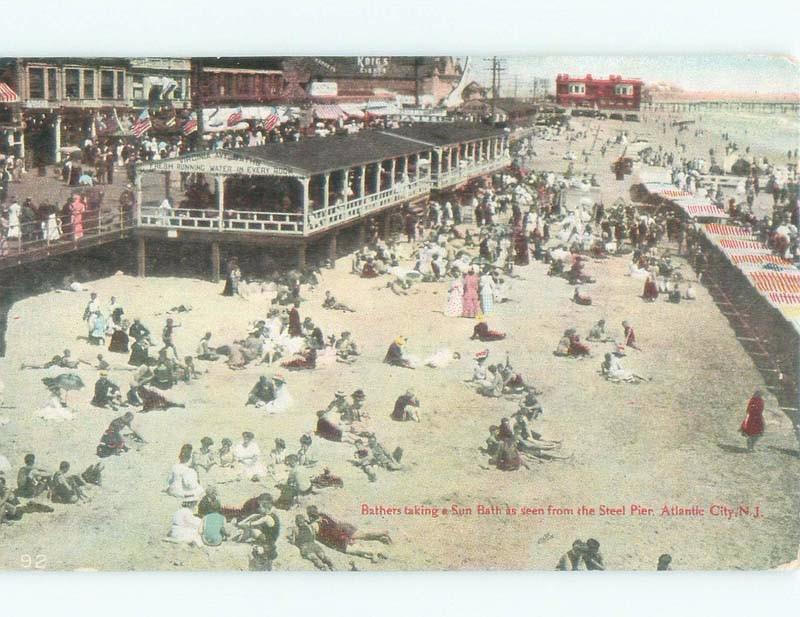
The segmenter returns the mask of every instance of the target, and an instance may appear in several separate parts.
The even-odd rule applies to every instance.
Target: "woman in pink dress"
[[[69,206],[71,217],[71,224],[73,232],[73,236],[74,240],[78,240],[83,237],[84,233],[83,226],[83,216],[86,209],[86,205],[80,194],[74,194],[71,202]]]
[[[475,272],[474,268],[470,268],[469,273],[464,276],[464,284],[463,308],[462,317],[474,318],[480,310],[479,293],[478,295],[479,285],[479,279]]]

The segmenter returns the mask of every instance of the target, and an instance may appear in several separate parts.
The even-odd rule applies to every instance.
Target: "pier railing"
[[[434,173],[433,178],[433,188],[438,189],[442,189],[454,186],[473,178],[502,169],[510,165],[511,161],[510,156],[504,156],[499,158],[486,161],[474,162],[470,161],[460,167],[440,173]]]
[[[76,216],[59,211],[44,213],[34,221],[16,223],[12,220],[4,223],[0,240],[0,269],[17,265],[52,255],[60,254],[103,243],[120,237],[136,226],[132,209],[120,206],[111,208],[103,207],[93,210],[86,210],[83,214]]]
[[[309,212],[306,221],[301,212],[273,212],[238,210],[224,210],[221,220],[217,209],[165,208],[154,205],[143,206],[141,210],[141,227],[206,231],[266,233],[294,236],[308,235],[344,223],[397,204],[428,194],[432,184],[426,177],[411,182],[399,183],[392,187],[379,192]]]

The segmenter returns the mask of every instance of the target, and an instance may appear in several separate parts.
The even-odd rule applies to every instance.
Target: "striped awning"
[[[800,272],[749,272],[748,275],[751,279],[759,291],[764,292],[800,293]]]
[[[769,299],[773,304],[780,305],[800,306],[800,294],[794,293],[789,293],[771,292],[767,294]]]
[[[721,238],[718,242],[720,246],[725,249],[760,249],[765,248],[763,244],[755,240],[749,240],[734,238]]]
[[[744,237],[752,237],[752,232],[746,228],[737,226],[720,224],[716,223],[712,223],[704,226],[704,228],[708,234],[721,236]]]
[[[320,120],[338,120],[345,117],[346,113],[337,105],[314,105],[313,109],[313,113],[316,118]]]
[[[16,103],[20,101],[19,97],[15,91],[9,86],[5,82],[0,82],[0,103]]]
[[[733,263],[737,265],[746,264],[763,264],[770,263],[782,266],[791,266],[791,262],[783,259],[775,255],[769,254],[757,254],[748,253],[744,254],[734,254],[730,255],[730,258]]]
[[[729,216],[726,212],[715,205],[711,203],[706,204],[695,204],[681,207],[690,217],[709,217],[728,218]]]

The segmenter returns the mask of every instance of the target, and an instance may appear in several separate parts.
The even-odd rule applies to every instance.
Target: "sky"
[[[670,83],[688,91],[717,91],[749,93],[777,93],[800,92],[800,59],[766,55],[650,56],[556,56],[512,57],[504,58],[506,70],[501,74],[502,95],[512,95],[516,76],[519,96],[529,93],[533,77],[547,78],[554,82],[556,74],[565,73],[583,76],[588,73],[598,77],[605,77],[611,74],[641,78],[647,83],[662,81]],[[481,57],[473,57],[476,73],[482,83],[491,84],[490,62]]]

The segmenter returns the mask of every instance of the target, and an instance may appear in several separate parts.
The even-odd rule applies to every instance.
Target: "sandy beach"
[[[420,284],[406,297],[385,289],[386,278],[366,280],[350,274],[350,257],[344,255],[331,270],[323,270],[320,285],[302,290],[301,317],[310,316],[326,335],[350,330],[362,353],[354,365],[337,364],[285,375],[294,403],[286,413],[272,416],[244,404],[249,390],[268,366],[231,371],[222,362],[197,364],[209,372],[191,385],[179,384],[166,394],[187,408],[137,414],[133,425],[147,441],[121,457],[105,459],[104,482],[86,505],[55,505],[56,513],[26,515],[21,522],[0,526],[0,569],[18,569],[22,555],[44,555],[47,570],[246,570],[250,546],[232,543],[204,551],[162,542],[178,502],[162,492],[181,445],[210,435],[216,443],[252,430],[265,455],[280,436],[294,452],[301,434],[315,429],[316,411],[325,407],[336,390],[364,389],[372,428],[389,450],[402,446],[405,470],[392,473],[379,469],[376,483],[349,462],[352,448],[315,438],[319,473],[326,466],[345,483],[302,501],[366,530],[389,530],[394,544],[381,548],[389,558],[378,563],[355,559],[358,569],[552,569],[575,538],[597,538],[608,569],[654,570],[659,554],[671,553],[673,569],[765,569],[792,559],[800,542],[800,459],[793,425],[771,395],[766,397],[766,432],[756,452],[747,454],[738,431],[748,398],[764,381],[702,284],[693,303],[642,302],[642,281],[627,276],[629,256],[590,261],[586,269],[598,282],[586,287],[594,302],[589,308],[571,303],[572,288],[564,279],[548,277],[546,264],[516,267],[507,303],[497,304],[488,324],[508,334],[505,340],[486,344],[469,340],[474,321],[444,316],[447,282]],[[41,363],[65,348],[89,362],[100,352],[112,363],[111,378],[125,390],[131,375],[124,356],[88,345],[81,316],[90,294],[53,291],[29,297],[15,304],[8,317],[7,354],[0,362],[8,423],[0,427],[0,451],[16,468],[29,451],[48,469],[67,459],[77,471],[98,460],[93,452],[101,434],[118,413],[90,406],[96,371],[86,365],[77,371],[88,387],[68,396],[77,417],[62,422],[37,419],[34,412],[49,399],[41,378],[62,371],[19,370],[21,363]],[[170,308],[183,304],[192,310],[177,315],[176,347],[181,355],[193,353],[202,334],[210,329],[218,346],[244,336],[249,323],[265,317],[273,292],[252,292],[244,298],[221,297],[222,286],[198,279],[163,277],[140,279],[124,273],[84,282],[105,303],[114,294],[130,317],[139,317],[154,333],[159,332]],[[534,427],[548,438],[561,440],[571,458],[507,473],[488,468],[482,447],[489,427],[516,410],[516,400],[483,398],[461,382],[471,375],[473,354],[487,346],[495,363],[509,357],[515,368],[540,389],[544,413]],[[532,168],[564,173],[568,148],[577,155],[597,144],[588,164],[575,160],[575,171],[597,175],[605,204],[629,197],[630,177],[616,182],[610,168],[623,146],[613,146],[602,158],[598,146],[622,129],[673,149],[675,129],[661,130],[662,117],[649,116],[640,124],[581,119],[572,124],[589,135],[569,145],[562,140],[536,143]],[[634,324],[643,352],[628,350],[624,366],[653,380],[636,385],[607,383],[599,374],[600,361],[612,344],[592,344],[593,357],[579,361],[556,357],[552,353],[564,328],[575,327],[582,336],[603,316],[618,339],[623,318]],[[407,336],[409,353],[425,358],[445,348],[462,356],[444,368],[401,369],[381,363],[388,346],[397,335]],[[285,538],[297,511],[277,511],[283,528],[274,570],[314,569]],[[397,423],[388,418],[396,397],[412,387],[421,401],[421,423]],[[278,494],[270,483],[237,482],[218,486],[222,504],[234,506],[265,490]],[[703,137],[680,134],[690,156],[702,156],[723,142],[710,127]],[[363,515],[361,505],[395,507],[422,506],[447,510],[448,514]],[[357,312],[342,313],[321,308],[325,289]],[[783,159],[787,155],[753,137],[753,153]],[[703,515],[661,515],[664,507],[703,508]],[[353,557],[325,549],[337,569],[348,569]],[[690,267],[679,259],[685,278],[696,279]],[[524,508],[544,508],[545,514],[524,514]],[[633,504],[653,513],[632,514]],[[579,514],[580,507],[594,508],[594,514]]]

